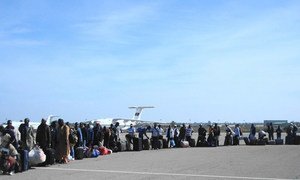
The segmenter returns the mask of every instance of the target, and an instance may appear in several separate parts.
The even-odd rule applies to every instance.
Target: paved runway
[[[60,165],[60,164],[47,167],[32,169],[26,172],[17,174],[13,176],[1,176],[1,180],[12,179],[28,180],[41,179],[69,180],[108,179],[114,179],[118,180],[133,179],[199,179],[214,179],[218,180],[223,179],[246,179],[253,180],[260,179],[264,180],[287,179],[300,179],[300,146],[292,145],[283,145],[249,146],[241,145],[237,146],[210,148],[187,148],[171,149],[155,150],[136,152],[123,152],[99,157],[95,159],[88,159],[73,161],[68,164]]]

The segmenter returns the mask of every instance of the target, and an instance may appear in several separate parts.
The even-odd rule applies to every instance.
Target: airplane
[[[46,124],[49,125],[50,125],[52,121],[53,121],[60,116],[50,115],[46,118]],[[33,128],[35,130],[37,130],[38,126],[42,123],[40,122],[29,121],[29,126]],[[20,125],[24,123],[23,120],[19,120],[21,121],[12,121],[12,127],[13,125],[15,129],[18,129]],[[7,122],[2,124],[5,126],[7,125]]]
[[[141,114],[143,109],[150,108],[154,108],[154,106],[132,106],[127,108],[131,109],[135,109],[135,113],[132,119],[124,118],[105,118],[92,120],[87,122],[88,124],[93,125],[96,123],[100,123],[100,124],[102,127],[107,126],[105,127],[110,127],[111,124],[116,124],[114,123],[119,122],[119,126],[120,126],[122,131],[126,131],[130,126],[131,123],[134,127],[135,126],[139,124],[152,124],[155,122],[151,121],[145,121],[141,120]]]

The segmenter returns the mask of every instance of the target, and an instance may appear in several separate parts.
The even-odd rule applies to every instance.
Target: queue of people
[[[126,141],[120,140],[121,129],[118,122],[107,127],[102,127],[100,123],[96,123],[92,126],[89,124],[75,123],[73,128],[62,119],[52,122],[50,126],[46,125],[46,120],[42,119],[40,124],[37,129],[35,138],[33,129],[30,125],[30,121],[27,117],[19,128],[15,129],[12,125],[11,121],[9,120],[6,127],[0,126],[0,146],[1,152],[0,157],[0,167],[3,173],[10,174],[26,169],[21,161],[24,160],[24,152],[29,152],[37,145],[45,152],[52,152],[56,162],[65,164],[75,159],[82,159],[84,156],[89,157],[97,157],[100,153],[107,154],[114,152],[122,151],[122,143],[126,142],[128,145],[142,142],[140,150],[145,146],[151,144],[152,149],[184,147],[190,146],[207,147],[215,147],[219,146],[219,139],[221,134],[221,130],[217,123],[213,125],[208,125],[208,130],[200,123],[198,130],[198,140],[192,139],[194,131],[191,125],[182,124],[179,128],[177,125],[170,125],[164,130],[160,124],[154,123],[153,127],[149,126],[145,127],[140,127],[136,130],[132,123],[125,136]],[[231,145],[239,145],[239,142],[242,138],[247,143],[239,124],[236,124],[233,130],[229,125],[225,124],[225,135],[224,146]],[[257,131],[255,125],[251,124],[249,136],[245,138],[250,142],[257,141],[256,134],[258,133],[258,140],[266,140],[266,132],[262,130]],[[269,135],[267,139],[271,141],[274,139],[273,135],[276,131],[277,139],[281,139],[281,134],[283,131],[279,125],[275,131],[272,124],[268,124],[266,130]],[[286,130],[288,139],[296,138],[298,129],[296,125],[292,124]],[[151,134],[150,138],[147,133]]]

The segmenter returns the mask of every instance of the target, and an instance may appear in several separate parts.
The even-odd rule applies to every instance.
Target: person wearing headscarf
[[[57,147],[56,145],[57,160],[61,163],[68,163],[68,156],[70,153],[70,145],[69,140],[70,128],[65,124],[63,119],[59,119],[58,121],[57,138]]]

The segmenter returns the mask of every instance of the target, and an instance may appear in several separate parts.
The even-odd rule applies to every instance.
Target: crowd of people
[[[12,165],[20,163],[20,151],[25,150],[30,151],[37,145],[44,151],[50,148],[55,150],[55,158],[57,163],[67,163],[75,159],[75,149],[79,147],[87,147],[92,148],[96,146],[101,147],[103,146],[115,152],[119,151],[118,145],[121,141],[120,135],[121,129],[118,122],[107,127],[102,127],[100,123],[96,123],[93,125],[82,123],[76,123],[71,126],[62,119],[58,119],[58,121],[53,121],[49,126],[43,118],[37,129],[35,134],[33,129],[30,125],[30,121],[27,117],[17,130],[12,126],[12,122],[8,119],[6,127],[0,126],[0,143],[1,152],[0,156],[6,157],[6,160],[10,162],[11,166],[7,171],[7,174],[11,174],[17,168]],[[198,138],[196,142],[192,137],[194,131],[191,125],[182,124],[179,128],[177,125],[170,125],[164,130],[160,124],[154,124],[153,127],[149,126],[136,128],[131,124],[125,137],[127,142],[133,144],[133,139],[136,138],[149,140],[153,149],[159,149],[159,140],[165,139],[167,148],[181,147],[181,142],[188,142],[192,146],[207,146],[214,147],[219,146],[219,139],[221,132],[220,128],[216,122],[214,125],[208,125],[208,130],[200,123],[198,130]],[[238,123],[233,129],[225,123],[225,136],[224,145],[238,145],[243,133]],[[275,131],[272,124],[269,124],[266,129],[267,133],[269,134],[268,139],[273,141],[274,137],[273,134],[276,133],[279,140],[283,131],[279,125]],[[249,137],[250,141],[256,139],[256,133],[258,133],[258,139],[265,138],[266,134],[264,131],[257,131],[253,123],[250,129]],[[291,124],[286,130],[287,136],[295,137],[298,129],[296,125]]]

